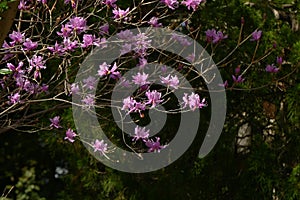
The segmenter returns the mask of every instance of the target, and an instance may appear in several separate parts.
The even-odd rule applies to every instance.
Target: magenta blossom
[[[200,3],[204,1],[202,0],[188,0],[180,2],[187,7],[189,11],[192,7],[193,11],[196,11]]]
[[[116,0],[103,0],[102,3],[107,5],[107,6],[115,8],[116,6],[116,4],[114,4],[118,1]]]
[[[71,89],[70,94],[71,94],[75,95],[79,93],[80,91],[78,84],[75,83],[71,84],[71,86],[70,91]]]
[[[97,40],[96,37],[94,35],[88,34],[84,34],[83,37],[83,44],[82,42],[81,47],[86,48],[93,45],[98,46],[100,46],[99,42],[100,43],[99,37]]]
[[[24,35],[26,34],[24,33],[13,31],[10,35],[9,33],[9,38],[13,40],[14,41],[9,43],[11,43],[11,45],[19,44],[23,43],[25,39]]]
[[[63,50],[66,51],[73,51],[78,47],[78,43],[77,40],[71,41],[70,38],[64,38],[63,45],[64,43],[64,47]]]
[[[157,90],[152,90],[154,91],[149,92],[151,91],[148,91],[144,94],[147,96],[148,100],[149,101],[145,104],[152,104],[151,108],[152,106],[152,108],[156,106],[158,104],[164,101],[161,98],[161,93],[156,91]]]
[[[260,40],[260,39],[262,35],[262,31],[259,30],[258,32],[257,30],[253,32],[252,35],[252,39],[249,41],[256,41]]]
[[[241,70],[240,66],[239,66],[235,68],[235,74],[238,75],[239,74]]]
[[[10,53],[9,54],[10,50],[5,50],[5,53],[3,58],[1,59],[3,60],[7,60],[15,55]],[[14,45],[11,46],[5,41],[4,40],[2,47],[5,49],[9,49]]]
[[[141,128],[143,127],[136,126],[135,131],[134,137],[133,137],[132,141],[136,141],[140,139],[147,139],[149,136],[149,131],[151,130],[148,130],[146,131],[145,127]]]
[[[222,84],[217,84],[220,86],[226,88],[228,87],[228,81],[227,80]]]
[[[161,3],[163,3],[171,9],[174,10],[177,8],[178,8],[179,4],[180,3],[176,0],[161,0]]]
[[[124,19],[126,22],[128,18],[127,16],[129,12],[129,8],[128,8],[125,10],[123,10],[119,8],[114,8],[113,12],[114,16],[114,19]]]
[[[42,3],[43,4],[47,4],[47,0],[37,0],[37,1]]]
[[[162,23],[158,23],[158,18],[157,17],[153,17],[149,20],[148,24],[149,24],[153,27],[161,27],[162,25]]]
[[[24,70],[22,70],[23,64],[23,62],[21,61],[19,62],[17,67],[10,63],[7,63],[7,68],[13,72],[14,72],[14,77],[17,77],[21,75],[19,74],[24,74]]]
[[[53,54],[58,54],[56,55],[62,56],[63,55],[65,51],[63,46],[57,43],[57,40],[54,46],[55,47],[47,47],[47,49],[51,51]]]
[[[144,71],[142,75],[139,71],[136,75],[132,76],[133,78],[133,82],[137,85],[142,86],[150,83],[151,82],[147,81],[147,79],[149,75],[144,73]]]
[[[193,43],[189,41],[188,40],[186,37],[187,36],[184,36],[173,33],[172,35],[172,39],[176,40],[177,41],[183,46],[189,46]]]
[[[131,86],[131,85],[130,81],[125,78],[126,77],[121,77],[120,81],[120,85],[124,86],[122,87],[130,88]]]
[[[108,34],[109,32],[109,24],[105,23],[107,24],[102,25],[99,29],[100,31],[100,35]]]
[[[129,41],[133,39],[134,35],[131,31],[127,29],[128,30],[123,30],[125,31],[121,30],[119,33],[115,34],[117,35],[118,39],[126,41]]]
[[[50,121],[51,121],[50,127],[53,127],[59,129],[57,128],[62,128],[59,123],[60,123],[60,116],[55,116],[55,117],[51,119],[50,117]]]
[[[243,76],[241,75],[240,75],[237,77],[233,75],[232,74],[232,78],[235,83],[240,83],[244,82],[245,79],[241,77]]]
[[[119,71],[116,71],[117,69],[118,68],[116,63],[114,63],[114,65],[110,68],[111,65],[108,65],[105,61],[103,64],[99,65],[98,75],[102,77],[103,76],[109,75],[111,79],[116,79],[120,78],[121,75]]]
[[[16,93],[8,96],[8,97],[10,101],[9,103],[11,104],[15,104],[20,102],[20,97],[21,97],[19,93],[18,92]]]
[[[94,106],[95,102],[95,96],[91,94],[90,94],[86,95],[86,96],[82,101],[85,105],[87,108],[91,108],[89,107]]]
[[[74,139],[77,135],[73,130],[69,128],[66,132],[66,138],[65,136],[64,140],[67,140],[72,143],[75,141]]]
[[[73,30],[79,34],[82,32],[83,32],[88,28],[86,24],[86,20],[84,18],[80,17],[72,17],[74,18],[70,19],[69,23],[68,23]]]
[[[24,50],[28,50],[28,51],[36,49],[38,47],[38,43],[37,42],[33,42],[28,38],[26,38],[25,42],[23,44],[24,48],[25,46]]]
[[[129,110],[129,112],[133,111],[135,108],[136,100],[135,100],[131,97],[130,96],[124,99],[123,100],[123,105],[122,110]]]
[[[184,93],[184,97],[183,98],[184,104],[183,108],[187,107],[187,106],[191,107],[189,108],[194,111],[195,109],[200,108],[206,107],[207,105],[205,98],[203,98],[201,102],[200,97],[199,95],[194,93],[193,91],[192,94],[188,96],[188,94],[186,93]]]
[[[64,25],[62,25],[61,30],[60,32],[57,32],[57,35],[61,36],[65,38],[70,36],[72,33],[72,26],[68,24]]]
[[[105,155],[103,154],[107,153],[107,143],[104,142],[104,140],[99,141],[97,138],[93,144],[92,142],[92,146],[94,150],[94,152],[98,152],[97,151],[101,154],[99,155]]]
[[[87,77],[89,78],[83,79],[83,83],[85,84],[82,86],[91,90],[95,89],[96,83],[96,78],[92,76]]]
[[[282,57],[278,57],[277,56],[276,61],[278,65],[282,65],[283,61],[283,58]]]
[[[146,59],[142,57],[143,58],[139,58],[139,64],[136,66],[138,66],[140,70],[144,69],[147,64],[148,64],[147,59]]]
[[[218,31],[218,32],[214,29],[210,29],[212,30],[208,30],[204,33],[206,33],[206,39],[208,43],[217,43],[227,38],[228,36],[223,34],[221,31]]]
[[[73,8],[77,7],[76,6],[76,0],[64,0],[64,3],[67,4],[71,2],[72,9]]]
[[[277,73],[279,71],[279,67],[278,69],[274,64],[270,65],[267,65],[265,69],[267,71],[265,72],[273,73]]]
[[[141,113],[142,110],[143,112],[146,108],[146,105],[143,103],[138,102],[131,97],[126,97],[128,98],[123,99],[123,105],[122,110],[128,110],[128,114],[133,112],[137,112]]]
[[[18,6],[18,9],[21,10],[28,10],[30,7],[29,3],[31,2],[27,0],[20,0],[20,2]]]
[[[176,76],[178,75],[171,76],[170,74],[166,77],[161,77],[161,82],[167,85],[168,86],[175,88],[173,89],[178,89],[179,81],[178,77]]]
[[[195,60],[195,54],[193,53],[189,55],[188,55],[186,59],[190,62],[193,63]]]
[[[161,150],[167,147],[167,145],[161,145],[160,143],[160,139],[159,137],[155,137],[156,139],[156,141],[155,141],[152,139],[144,140],[145,144],[149,149],[148,148],[148,152],[158,152],[159,154],[160,150]]]

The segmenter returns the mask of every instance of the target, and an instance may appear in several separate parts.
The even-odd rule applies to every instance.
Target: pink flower
[[[83,32],[88,28],[86,24],[86,20],[84,18],[80,17],[72,17],[74,18],[70,19],[69,23],[68,23],[72,29],[78,33],[79,35],[82,31]]]
[[[172,35],[172,39],[176,40],[177,41],[183,46],[189,46],[193,43],[189,41],[188,40],[185,36],[184,36],[173,33]]]
[[[262,35],[262,31],[259,30],[258,32],[257,30],[253,32],[252,35],[252,39],[249,41],[256,41],[260,40],[260,39]]]
[[[14,72],[14,76],[15,78],[21,76],[19,75],[24,74],[24,70],[22,70],[23,64],[25,64],[21,61],[19,62],[17,67],[10,63],[7,63],[7,68],[13,72]]]
[[[123,100],[123,105],[122,110],[129,110],[129,112],[133,110],[134,110],[136,102],[133,98],[129,96],[130,97],[128,97],[124,99]]]
[[[95,89],[96,83],[96,78],[92,76],[87,77],[89,78],[83,79],[83,83],[84,83],[83,87],[85,87],[91,90]]]
[[[217,84],[220,86],[226,88],[228,87],[228,81],[227,80],[222,84]]]
[[[267,71],[265,72],[273,73],[277,73],[279,70],[280,69],[275,66],[274,65],[274,64],[271,65],[267,65],[265,69]]]
[[[180,2],[188,8],[189,11],[190,9],[191,7],[195,12],[201,2],[203,2],[203,0],[187,0],[185,1]]]
[[[137,112],[142,113],[140,112],[146,109],[146,105],[143,103],[138,102],[131,97],[126,97],[128,98],[123,99],[123,105],[122,110],[128,110],[128,113],[135,112]]]
[[[195,54],[193,53],[189,55],[188,55],[186,59],[190,62],[191,62],[191,63],[195,61]]]
[[[124,19],[125,21],[129,18],[125,17],[127,16],[129,12],[129,8],[128,8],[125,10],[123,10],[119,8],[114,8],[113,12],[115,20],[116,19]]]
[[[107,24],[102,25],[99,29],[100,29],[100,35],[108,34],[109,32],[109,24],[105,23]]]
[[[92,146],[94,150],[94,152],[98,152],[97,151],[102,155],[106,153],[107,153],[107,144],[103,142],[105,141],[103,140],[99,141],[97,138],[93,144],[92,142]]]
[[[116,7],[116,4],[114,4],[118,1],[116,0],[103,0],[102,3],[105,4],[110,7],[114,7],[112,8]]]
[[[82,101],[85,105],[88,109],[89,108],[95,104],[95,96],[91,94],[90,94],[86,95],[86,96]]]
[[[18,9],[21,10],[28,10],[30,7],[29,3],[31,3],[27,0],[20,0],[20,2],[18,6]]]
[[[138,85],[142,86],[150,83],[148,80],[147,82],[148,74],[145,74],[144,71],[142,75],[139,71],[136,75],[132,76],[133,78],[133,82],[137,85]]]
[[[71,92],[70,94],[71,94],[75,95],[79,93],[80,90],[78,84],[74,83],[72,84],[71,85],[71,90],[70,88]]]
[[[128,30],[122,31],[120,31],[120,32],[116,34],[119,39],[122,40],[129,41],[127,40],[132,40],[134,36],[134,35],[131,31],[127,29]]]
[[[37,0],[37,1],[42,3],[43,4],[47,4],[47,0]]]
[[[151,108],[152,107],[154,107],[158,104],[164,101],[162,100],[161,99],[161,93],[156,91],[156,90],[152,91],[147,91],[145,95],[147,96],[148,100],[149,101],[145,104],[152,104]]]
[[[62,56],[63,55],[65,51],[63,46],[57,43],[57,40],[54,46],[55,47],[47,47],[47,49],[51,51],[53,54],[58,54],[56,55]]]
[[[152,140],[153,139],[144,140],[145,144],[149,149],[148,148],[148,152],[157,152],[159,153],[161,149],[163,149],[167,147],[167,145],[161,145],[160,143],[160,139],[159,137],[155,137],[156,139],[156,141]]]
[[[193,91],[192,94],[188,96],[188,94],[186,93],[184,93],[184,97],[183,98],[184,104],[183,108],[187,107],[187,106],[191,107],[189,108],[194,111],[195,109],[200,108],[206,107],[207,105],[205,98],[203,98],[201,102],[200,97],[199,95],[194,93]]]
[[[149,136],[149,131],[151,130],[148,130],[146,131],[145,127],[141,128],[143,127],[136,126],[135,131],[134,137],[133,137],[132,141],[136,141],[140,139],[147,139]]]
[[[167,85],[168,86],[175,88],[173,89],[178,89],[179,81],[178,77],[176,76],[178,75],[172,76],[170,74],[166,77],[161,77],[161,82]]]
[[[241,77],[243,76],[241,75],[237,77],[233,75],[232,74],[233,81],[236,83],[240,83],[244,82],[245,79]]]
[[[204,33],[206,33],[206,39],[208,43],[217,43],[227,38],[229,36],[225,35],[224,37],[224,34],[220,31],[216,32],[216,30],[214,29],[210,29],[212,30],[208,30]]]
[[[177,8],[178,8],[179,4],[180,3],[176,0],[161,0],[162,4],[163,3],[171,9],[173,10]]]
[[[57,35],[65,37],[65,38],[70,36],[72,32],[72,26],[68,24],[64,25],[62,25],[61,30],[61,32],[57,32]]]
[[[158,23],[158,18],[157,17],[153,17],[149,20],[148,24],[149,24],[153,27],[160,27],[163,25],[160,23]]]
[[[138,65],[140,70],[145,68],[145,67],[148,63],[147,64],[147,59],[143,58],[139,58],[139,65],[138,63],[137,67]]]
[[[51,119],[50,117],[50,121],[51,121],[50,127],[53,127],[59,129],[57,128],[62,128],[59,123],[60,123],[60,116],[55,116],[55,117]]]
[[[14,41],[10,43],[13,44],[11,45],[23,43],[25,39],[24,35],[26,34],[24,33],[13,31],[10,35],[9,33],[9,38],[13,40]]]
[[[20,102],[20,97],[21,97],[19,93],[18,92],[16,93],[8,96],[8,97],[10,101],[9,103],[11,104],[15,104],[19,102]]]
[[[63,50],[66,51],[73,51],[78,47],[78,43],[77,40],[73,41],[70,40],[70,38],[64,38],[63,45],[64,43],[64,47]]]
[[[27,51],[32,50],[33,50],[37,48],[38,44],[37,42],[32,42],[28,37],[23,44],[24,48],[25,46],[24,50],[29,50]]]
[[[64,140],[67,140],[72,143],[75,141],[74,138],[74,137],[78,136],[77,135],[73,130],[69,128],[66,132],[66,138],[65,136]]]
[[[99,65],[98,75],[100,76],[104,76],[109,75],[111,79],[116,79],[120,78],[121,75],[119,71],[116,71],[117,69],[118,68],[116,63],[114,63],[114,64],[111,68],[112,69],[108,69],[110,68],[110,65],[108,65],[105,61],[103,64]]]
[[[276,60],[278,65],[282,65],[283,61],[283,58],[281,57],[277,57],[277,59]]]
[[[81,47],[85,48],[93,45],[98,46],[100,46],[100,39],[95,37],[94,35],[88,34],[84,34],[83,37],[83,44],[81,44]]]

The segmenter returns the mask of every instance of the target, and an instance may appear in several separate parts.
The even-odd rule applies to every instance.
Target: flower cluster
[[[134,131],[134,135],[132,141],[136,141],[140,140],[144,142],[144,143],[148,149],[148,152],[158,152],[159,154],[160,150],[161,150],[167,147],[167,145],[161,145],[159,137],[155,137],[156,141],[152,140],[154,139],[149,139],[149,134],[150,130],[146,130],[146,128],[144,127],[136,126],[136,127]]]
[[[207,106],[207,103],[204,97],[201,101],[199,95],[194,93],[193,91],[192,94],[188,95],[187,93],[184,93],[183,101],[184,103],[183,108],[186,108],[188,105],[190,109],[194,111],[195,110],[198,108],[202,108]]]
[[[133,86],[138,88],[134,94],[118,101],[122,110],[127,116],[132,113],[140,114],[141,119],[148,110],[153,109],[159,110],[159,106],[166,104],[171,92],[176,92],[180,89],[185,89],[183,79],[177,75],[169,73],[166,66],[161,66],[159,80],[153,81],[152,74],[146,71],[152,63],[172,63],[173,67],[188,77],[193,73],[194,69],[182,59],[177,57],[162,53],[153,48],[154,44],[153,37],[147,33],[135,33],[125,28],[148,26],[157,28],[163,26],[172,28],[168,18],[179,8],[188,12],[188,19],[183,14],[176,29],[183,32],[189,31],[189,36],[194,37],[198,34],[192,22],[192,16],[203,4],[206,0],[160,0],[153,11],[139,19],[137,13],[141,12],[144,5],[150,6],[153,2],[142,2],[136,7],[127,7],[115,0],[103,0],[93,2],[94,8],[85,13],[86,9],[82,7],[86,2],[79,0],[64,0],[65,8],[70,10],[58,17],[51,7],[53,2],[45,0],[21,0],[18,7],[25,15],[45,11],[50,13],[43,15],[33,14],[28,26],[27,20],[19,19],[18,23],[8,35],[2,46],[3,53],[2,62],[5,69],[1,77],[0,84],[3,91],[5,102],[0,103],[8,109],[15,107],[19,109],[23,106],[29,108],[30,101],[58,100],[65,103],[71,103],[71,95],[79,97],[85,111],[96,106],[95,102],[99,102],[101,98],[94,93],[99,83],[108,87],[119,80],[122,86],[128,88]],[[116,33],[121,58],[117,61],[112,63],[103,62],[98,65],[95,73],[85,77],[79,83],[71,83],[80,65],[81,60],[96,47],[104,49],[108,46],[107,39],[111,33]],[[231,83],[232,87],[246,86],[245,81],[246,73],[256,63],[262,63],[257,58],[257,48],[249,65],[245,67],[246,63],[242,62],[228,71],[230,80],[226,80],[218,85],[227,88]],[[161,145],[159,137],[149,138],[151,132],[144,127],[136,126],[132,140],[134,144],[142,141],[148,152],[158,152],[167,145]],[[230,34],[230,29],[224,26],[217,29],[212,28],[202,32],[200,38],[205,38],[207,46],[214,53],[216,49],[228,37],[223,30]],[[196,111],[209,105],[205,98],[200,98],[199,94],[192,92],[191,94],[185,93],[179,100],[178,105],[182,105],[178,112]],[[171,38],[172,42],[183,49],[192,48],[195,44],[191,38],[179,33],[172,33]],[[271,72],[275,77],[283,67],[283,57],[277,57],[276,64],[268,64],[258,68],[268,77]],[[108,144],[103,140],[97,139],[89,143],[93,150],[105,156],[108,152]],[[250,44],[258,47],[262,39],[262,30],[255,30],[245,39],[256,42]],[[60,115],[50,118],[50,129],[62,129]],[[65,133],[64,140],[73,143],[78,135],[69,127]],[[195,52],[188,52],[185,59],[193,64],[202,56]],[[137,65],[139,71],[126,78],[121,77],[125,73]],[[162,89],[154,88],[157,83],[166,86]],[[101,88],[106,94],[110,94],[112,89]],[[245,42],[240,41],[244,37],[241,33],[237,46]],[[39,21],[40,16],[43,20],[46,15],[45,25]],[[222,61],[223,65],[227,61],[230,55]],[[154,61],[155,54],[159,54],[159,58]],[[245,24],[244,17],[241,23],[243,28]],[[35,19],[39,24],[35,28]],[[42,11],[35,9],[41,7]],[[128,62],[131,58],[134,62]],[[155,12],[155,16],[150,14]],[[51,19],[54,16],[58,18]]]
[[[75,137],[78,135],[71,129],[69,127],[65,133],[64,141],[65,140],[67,140],[72,143],[75,141]],[[63,127],[60,124],[60,116],[56,116],[54,117],[49,119],[51,123],[50,126],[51,128],[55,128],[58,129]]]
[[[209,30],[211,29],[208,30],[204,33],[206,33],[206,41],[209,43],[216,43],[220,42],[228,37],[228,36],[223,34],[223,32],[219,31],[217,31],[214,29]]]

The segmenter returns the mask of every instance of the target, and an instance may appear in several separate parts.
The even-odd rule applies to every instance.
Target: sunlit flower
[[[104,140],[99,141],[97,138],[93,144],[92,142],[92,146],[94,150],[94,152],[98,152],[97,151],[102,155],[106,153],[107,153],[107,143],[104,142]]]
[[[59,123],[60,123],[60,116],[55,116],[55,117],[51,119],[50,117],[50,121],[51,121],[50,127],[58,128],[62,128],[61,127]]]
[[[74,139],[77,135],[73,130],[69,128],[66,132],[66,137],[63,139],[67,140],[72,143],[75,141]]]
[[[167,145],[161,145],[160,143],[160,139],[159,137],[155,137],[156,141],[155,141],[152,139],[144,140],[145,144],[149,149],[148,148],[148,152],[158,152],[159,154],[160,150],[161,150],[167,147]]]
[[[132,141],[136,141],[140,139],[145,139],[149,137],[149,131],[151,130],[146,130],[145,127],[141,128],[143,127],[136,126],[135,131],[134,137],[133,137]]]

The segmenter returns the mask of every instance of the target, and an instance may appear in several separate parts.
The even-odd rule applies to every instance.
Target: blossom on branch
[[[73,130],[69,128],[66,132],[66,136],[65,136],[64,140],[67,140],[72,143],[75,141],[74,139],[77,135]]]

